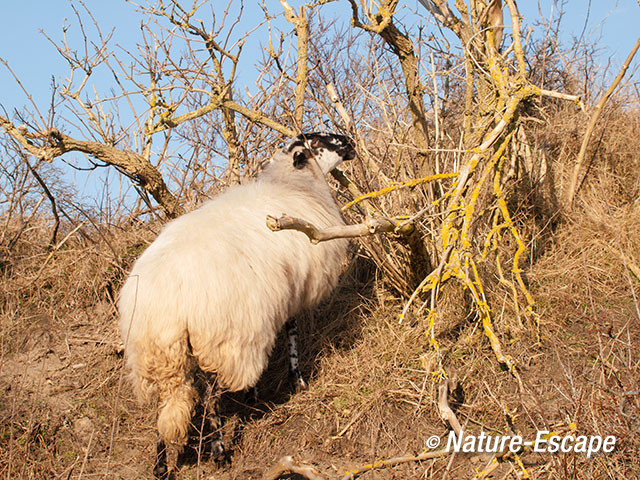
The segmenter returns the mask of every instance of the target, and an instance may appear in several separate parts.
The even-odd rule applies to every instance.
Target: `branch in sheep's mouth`
[[[383,232],[395,232],[397,224],[391,220],[383,217],[373,218],[368,219],[362,224],[335,226],[319,229],[308,221],[283,214],[279,219],[267,214],[266,221],[267,227],[274,232],[284,230],[295,230],[304,233],[313,244],[334,239],[343,238],[351,238],[371,235]]]

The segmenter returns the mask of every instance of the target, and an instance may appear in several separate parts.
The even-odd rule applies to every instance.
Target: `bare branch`
[[[452,453],[444,449],[426,452],[417,455],[411,455],[395,457],[383,460],[379,460],[355,469],[349,470],[345,475],[341,477],[341,480],[351,480],[368,471],[381,469],[405,463],[418,462],[450,455]]]
[[[455,390],[457,387],[457,376],[455,370],[451,370],[446,376],[444,376],[440,382],[438,389],[438,406],[441,418],[449,423],[449,424],[459,437],[462,433],[462,428],[455,414],[449,405],[448,399],[448,395],[451,390]]]
[[[279,0],[285,11],[285,18],[294,26],[297,39],[297,69],[295,95],[294,116],[294,121],[299,132],[302,129],[304,112],[304,99],[308,81],[308,45],[309,27],[306,15],[306,8],[304,5],[300,7],[300,12],[297,16],[292,7],[288,4],[286,0]]]
[[[440,23],[454,31],[457,35],[459,31],[461,22],[452,12],[448,4],[447,0],[418,0]]]
[[[43,190],[45,195],[50,200],[52,214],[54,218],[54,224],[48,246],[49,250],[55,246],[57,239],[57,235],[60,224],[60,220],[55,198],[37,170],[30,164],[27,157],[23,153],[23,159],[29,170]]]
[[[348,132],[352,129],[353,123],[348,113],[345,108],[340,101],[340,100],[333,84],[330,83],[326,85],[326,89],[330,100],[335,109],[337,110],[340,116],[345,123],[345,127]]]
[[[158,170],[148,161],[138,154],[128,150],[121,150],[112,146],[92,141],[77,140],[55,129],[44,132],[28,133],[24,130],[18,129],[5,117],[0,116],[0,124],[10,136],[20,143],[26,151],[37,158],[50,162],[55,158],[72,151],[78,151],[96,157],[104,162],[119,168],[128,175],[134,178],[141,187],[151,194],[169,217],[175,217],[184,212],[183,208],[178,204],[177,200],[170,192]],[[37,146],[29,139],[37,139],[42,142],[42,146]]]
[[[583,165],[587,149],[591,135],[596,125],[604,106],[619,84],[626,73],[630,65],[640,46],[640,36],[633,47],[614,80],[597,104],[591,117],[584,135],[580,150],[572,173],[568,190],[566,196],[566,203],[569,208],[572,208],[577,188],[579,175]]]
[[[267,224],[268,228],[275,232],[283,230],[295,230],[304,233],[313,244],[334,239],[343,238],[352,238],[372,235],[383,232],[394,232],[396,228],[396,223],[389,219],[383,218],[373,218],[367,219],[363,224],[337,226],[320,229],[305,220],[288,216],[284,213],[279,219],[269,215],[267,217]]]
[[[352,22],[355,26],[367,31],[380,35],[398,58],[403,74],[409,108],[412,120],[415,146],[420,149],[426,149],[429,145],[428,133],[429,129],[426,117],[426,110],[423,98],[425,89],[420,79],[419,65],[414,46],[409,36],[398,29],[393,22],[393,17],[398,1],[386,0],[380,3],[376,13],[367,9],[364,13],[370,22],[369,24],[364,24],[359,20],[358,7],[355,0],[349,0],[352,7]],[[429,157],[419,152],[422,165],[422,175],[428,175],[434,172]]]
[[[29,137],[26,127],[22,126],[16,128],[8,119],[1,115],[0,116],[0,126],[16,141],[29,153],[37,158],[43,158],[44,153],[40,148],[33,144]]]
[[[175,118],[164,118],[147,133],[151,134],[173,128],[185,122],[196,119],[222,107],[230,109],[242,115],[252,121],[268,127],[288,137],[294,137],[297,132],[281,124],[267,115],[259,111],[250,109],[237,103],[232,100],[215,101],[203,107]]]
[[[279,460],[277,464],[267,471],[263,477],[263,480],[276,480],[282,477],[283,474],[288,473],[293,473],[309,480],[325,480],[325,477],[320,475],[310,466],[303,466],[294,461],[291,456],[284,456]]]

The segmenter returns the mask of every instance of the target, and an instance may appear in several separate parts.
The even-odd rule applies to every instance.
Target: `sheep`
[[[303,218],[320,227],[345,224],[324,176],[341,162],[356,157],[352,141],[343,135],[310,133],[298,135],[285,147],[277,151],[254,182],[230,188],[199,208],[168,223],[156,239],[137,260],[122,288],[119,300],[120,329],[125,348],[126,362],[135,391],[142,400],[159,397],[157,424],[158,438],[154,473],[157,478],[169,478],[165,447],[173,444],[179,448],[186,443],[189,425],[196,401],[196,371],[211,374],[205,381],[203,401],[212,430],[220,430],[216,401],[221,390],[240,391],[254,386],[265,368],[277,334],[285,323],[289,335],[290,373],[298,387],[305,387],[297,365],[295,314],[315,306],[333,290],[347,261],[348,241],[340,238],[313,246],[304,234],[295,231],[271,232],[266,225],[266,215],[284,213]],[[224,457],[225,451],[221,434],[217,432],[209,443],[213,456]]]

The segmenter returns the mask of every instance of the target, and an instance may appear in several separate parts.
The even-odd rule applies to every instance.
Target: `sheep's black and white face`
[[[294,168],[303,169],[311,159],[316,162],[324,174],[327,174],[343,161],[352,159],[356,156],[353,141],[346,136],[335,134],[307,133],[298,135],[283,149],[284,153],[289,154],[293,160],[293,164]]]

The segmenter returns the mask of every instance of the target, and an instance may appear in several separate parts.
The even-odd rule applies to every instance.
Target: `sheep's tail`
[[[193,358],[190,354],[187,338],[183,338],[168,346],[161,347],[153,342],[151,347],[147,344],[144,353],[137,358],[132,373],[142,396],[148,398],[153,392],[157,392],[159,396],[159,402],[157,426],[159,435],[167,443],[185,444],[197,393],[192,380]]]

